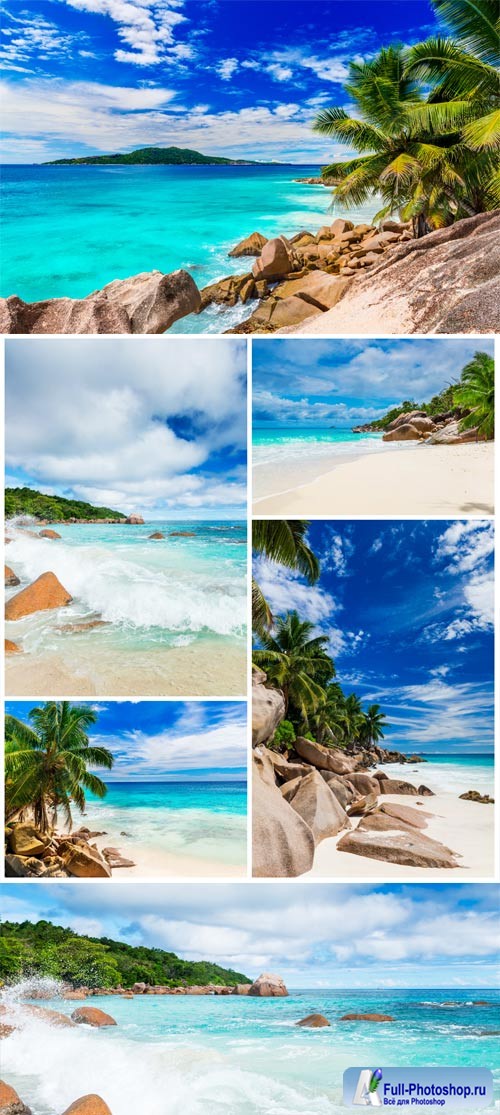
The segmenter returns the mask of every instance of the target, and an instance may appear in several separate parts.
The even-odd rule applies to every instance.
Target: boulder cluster
[[[338,302],[346,288],[346,279],[379,261],[388,249],[412,238],[409,225],[389,220],[382,223],[379,228],[366,224],[355,225],[350,221],[338,218],[330,225],[325,225],[315,234],[303,231],[288,239],[283,236],[267,240],[257,231],[239,243],[230,253],[231,257],[258,256],[251,271],[226,277],[204,288],[201,293],[201,309],[215,302],[230,306],[259,299],[259,305],[245,322],[229,332],[272,333],[288,326],[298,325],[307,318],[330,309]]]
[[[252,695],[255,708],[253,764],[253,875],[259,877],[287,877],[300,875],[312,869],[316,846],[324,839],[342,834],[337,844],[338,851],[413,867],[452,869],[459,866],[455,852],[424,833],[430,814],[423,810],[421,799],[414,803],[421,808],[383,801],[389,795],[405,795],[418,799],[433,794],[424,784],[418,787],[403,780],[389,778],[385,772],[370,769],[380,762],[402,761],[402,755],[371,745],[367,747],[360,744],[348,749],[326,746],[303,737],[296,738],[292,751],[285,756],[267,746],[284,714],[282,695],[266,686],[266,676],[261,670],[254,670]]]
[[[477,429],[473,428],[460,432],[460,422],[466,412],[457,408],[430,416],[425,411],[415,410],[402,413],[387,426],[382,438],[383,442],[408,441],[424,441],[430,445],[439,444],[453,444],[478,441],[480,437]],[[353,428],[353,432],[358,433],[370,431],[376,428],[369,424]]]
[[[55,832],[43,833],[31,822],[24,821],[7,824],[5,831],[5,877],[14,878],[35,877],[40,878],[110,878],[114,869],[135,867],[134,861],[124,857],[116,847],[105,847],[101,851],[93,841],[106,833],[93,831],[83,827],[70,834],[60,835]]]

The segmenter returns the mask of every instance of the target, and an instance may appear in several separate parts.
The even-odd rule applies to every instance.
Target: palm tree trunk
[[[420,239],[432,231],[432,228],[428,221],[425,213],[421,213],[412,219],[414,239]]]

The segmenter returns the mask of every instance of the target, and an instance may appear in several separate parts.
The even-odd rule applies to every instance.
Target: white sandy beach
[[[100,849],[111,846],[116,846],[124,857],[133,861],[136,866],[128,868],[119,868],[112,871],[112,880],[128,877],[137,879],[148,878],[220,878],[243,877],[246,873],[246,864],[239,866],[217,861],[170,853],[164,850],[137,843],[130,839],[108,833],[92,841]]]
[[[391,453],[366,453],[363,457],[329,469],[325,460],[325,471],[313,481],[286,491],[278,491],[279,475],[269,470],[269,496],[254,501],[253,512],[259,516],[271,515],[326,516],[425,516],[448,517],[470,515],[492,515],[494,511],[494,443],[433,446],[420,443]]]
[[[246,655],[244,647],[224,646],[221,642],[208,640],[204,643],[196,642],[182,647],[158,648],[146,651],[106,650],[100,651],[87,645],[78,647],[73,643],[66,659],[54,652],[13,654],[7,657],[5,667],[5,693],[10,696],[40,696],[65,697],[110,695],[131,697],[146,696],[168,697],[177,696],[244,696],[246,692]]]
[[[313,868],[301,878],[351,879],[356,878],[419,879],[429,881],[466,881],[478,878],[491,879],[494,874],[494,806],[460,799],[458,794],[437,793],[432,797],[418,798],[406,795],[384,795],[379,801],[414,807],[419,800],[423,803],[418,809],[429,814],[424,834],[442,843],[460,856],[460,867],[453,869],[425,869],[406,866],[339,851],[336,846],[344,833],[322,841],[316,849]]]

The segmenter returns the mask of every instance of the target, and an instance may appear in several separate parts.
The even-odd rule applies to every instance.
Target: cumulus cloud
[[[229,81],[234,73],[237,71],[239,64],[237,58],[232,57],[221,60],[216,67],[216,71],[224,81]]]
[[[139,345],[117,339],[41,341],[7,346],[7,466],[11,475],[32,477],[35,482],[55,491],[71,490],[79,497],[129,510],[140,505],[149,508],[243,505],[246,493],[245,456],[246,437],[245,348],[240,342],[205,342],[188,338],[141,338]]]
[[[117,61],[146,67],[156,65],[169,59],[175,46],[174,32],[188,18],[183,14],[184,0],[63,0],[68,6],[82,12],[93,13],[108,17],[116,24],[118,37],[126,49],[117,49],[114,56]]]
[[[92,743],[108,747],[115,757],[112,780],[150,780],[174,777],[180,773],[188,771],[194,774],[198,771],[219,768],[226,770],[239,770],[246,766],[246,708],[237,704],[227,706],[214,723],[214,717],[207,714],[202,704],[198,702],[186,707],[185,714],[175,723],[153,734],[136,729],[119,733],[92,733]]]

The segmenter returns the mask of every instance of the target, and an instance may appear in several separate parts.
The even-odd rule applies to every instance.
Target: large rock
[[[97,1008],[85,1005],[76,1009],[71,1016],[72,1020],[78,1024],[85,1024],[97,1028],[109,1027],[117,1025],[116,1021],[108,1014]]]
[[[262,671],[254,669],[252,676],[252,742],[254,746],[269,741],[272,737],[278,726],[285,716],[285,703],[282,691],[269,688],[264,684],[266,676]]]
[[[165,536],[161,531],[154,531],[149,537],[150,540],[162,540],[166,537]]]
[[[288,274],[292,271],[293,263],[292,257],[288,243],[283,236],[267,241],[263,247],[260,256],[255,262],[252,269],[252,273],[255,279],[278,279]]]
[[[22,653],[21,648],[16,643],[8,639],[4,639],[4,651],[5,655],[15,654]]]
[[[307,1016],[296,1023],[297,1026],[312,1028],[319,1028],[328,1027],[331,1025],[328,1019],[323,1014],[314,1013]]]
[[[421,868],[452,869],[458,867],[454,853],[440,843],[418,832],[409,832],[392,829],[388,831],[361,831],[359,826],[355,831],[349,832],[342,837],[337,846],[338,850],[372,859]]]
[[[435,424],[431,418],[427,416],[421,417],[417,416],[411,420],[411,425],[418,433],[427,437],[436,430]]]
[[[60,534],[52,529],[44,529],[39,532],[39,537],[51,540],[56,540],[61,538]]]
[[[421,830],[427,828],[427,819],[431,815],[411,807],[394,803],[385,802],[380,807],[380,812],[388,816],[404,822],[408,825]]]
[[[142,516],[137,514],[131,514],[126,518],[126,523],[130,525],[144,525],[144,520]]]
[[[392,420],[386,427],[387,431],[390,431],[403,424],[412,423],[415,418],[426,418],[426,411],[413,410],[413,411],[401,413],[398,417]]]
[[[297,296],[312,307],[324,311],[333,307],[340,299],[347,285],[347,280],[330,275],[320,270],[309,272],[301,278],[291,278],[278,285],[273,292],[274,297],[280,299],[287,299],[293,296]]]
[[[30,822],[22,822],[14,825],[11,832],[9,840],[11,851],[15,854],[22,856],[35,856],[45,850],[50,842],[50,838],[47,834],[43,834]]]
[[[379,792],[379,785],[376,779],[365,773],[361,772],[354,772],[349,775],[349,783],[362,795],[366,795]]]
[[[305,764],[288,761],[284,756],[277,752],[272,751],[266,748],[265,752],[272,764],[275,772],[278,777],[284,781],[288,782],[307,775],[310,773],[310,767]]]
[[[112,1115],[111,1110],[102,1098],[94,1094],[89,1094],[75,1101],[64,1111],[63,1115]]]
[[[114,281],[104,287],[102,293],[106,295],[108,302],[117,309],[124,309],[130,322],[130,332],[137,334],[160,334],[165,332],[179,319],[191,313],[197,313],[201,305],[200,293],[194,281],[186,270],[178,270],[167,275],[157,271],[142,273],[128,279]]]
[[[280,976],[269,973],[262,973],[249,988],[248,995],[256,997],[284,997],[288,996],[288,992],[284,982]]]
[[[315,742],[306,739],[302,737],[298,737],[294,745],[298,755],[319,770],[326,770],[338,775],[350,774],[355,770],[356,764],[355,760],[348,758],[340,749],[328,748]]]
[[[402,424],[393,430],[385,433],[382,439],[385,442],[419,440],[421,436],[418,430],[412,424],[406,423],[408,424]]]
[[[340,1021],[358,1021],[381,1022],[394,1022],[394,1017],[380,1013],[356,1013],[348,1013],[343,1016],[341,1016]]]
[[[320,314],[302,330],[306,333],[325,335],[342,335],[349,334],[378,335],[383,321],[385,334],[442,333],[493,333],[498,330],[498,306],[500,299],[500,209],[460,221],[450,227],[438,230],[420,239],[400,244],[381,257],[381,263],[352,278],[340,302],[325,314]]]
[[[234,331],[250,333],[272,333],[298,324],[315,314],[325,312],[316,305],[306,300],[300,295],[293,295],[285,298],[270,297],[260,303],[249,319]]]
[[[339,802],[341,806],[345,809],[351,804],[357,795],[350,782],[350,776],[344,780],[328,771],[320,770],[321,775]],[[304,769],[308,771],[309,767]]]
[[[199,291],[192,277],[184,269],[167,274],[155,271],[140,274],[126,279],[115,280],[83,299],[60,298],[27,304],[15,296],[0,301],[0,333],[89,334],[124,333],[149,334],[165,333],[174,322],[190,313],[199,311],[201,303]]]
[[[31,1115],[31,1109],[26,1106],[21,1100],[18,1094],[13,1087],[1,1080],[0,1081],[0,1115]]]
[[[110,878],[112,873],[109,866],[99,852],[89,846],[79,845],[73,845],[64,856],[64,866],[71,876],[83,878]]]
[[[254,232],[242,240],[229,252],[229,257],[236,258],[251,256],[260,256],[263,249],[268,240],[260,232]]]
[[[11,568],[5,565],[5,587],[14,587],[20,585],[20,579],[14,572]]]
[[[313,864],[315,845],[313,833],[305,821],[284,799],[276,784],[273,766],[269,759],[257,749],[253,756],[253,812],[252,816],[253,834],[252,872],[255,877],[294,877],[310,870]]]
[[[442,444],[457,444],[471,442],[476,442],[478,439],[478,434],[476,429],[460,430],[460,420],[453,420],[431,434],[427,441],[427,445]]]
[[[39,611],[55,609],[68,605],[72,601],[72,597],[61,584],[53,572],[44,572],[33,583],[23,589],[8,601],[5,608],[5,619],[9,621],[15,621]]]
[[[400,795],[419,796],[419,789],[412,784],[400,779],[390,779],[386,778],[379,781],[379,790],[380,794],[385,795],[391,794]]]
[[[343,829],[349,827],[350,823],[345,811],[318,771],[314,769],[306,776],[287,783],[282,789],[282,795],[309,826],[317,843],[330,836],[336,835]]]
[[[245,302],[255,295],[255,282],[253,276],[248,273],[226,276],[201,290],[201,309],[203,310],[212,303],[223,304],[234,306],[239,301]]]

